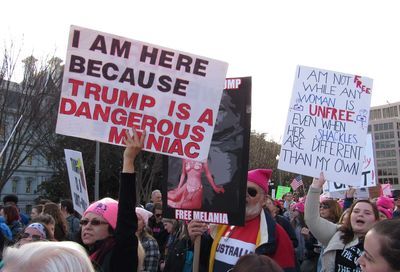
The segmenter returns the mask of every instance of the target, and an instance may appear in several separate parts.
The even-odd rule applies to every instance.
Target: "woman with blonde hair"
[[[34,243],[29,243],[17,248],[10,247],[6,249],[3,257],[4,265],[2,271],[5,272],[19,271],[42,272],[68,272],[72,271],[77,272],[93,272],[95,271],[88,256],[83,248],[79,244],[72,242],[38,242]]]

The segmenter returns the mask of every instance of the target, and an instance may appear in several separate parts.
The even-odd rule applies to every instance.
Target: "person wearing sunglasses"
[[[81,229],[81,233],[80,237],[83,245],[87,248],[91,260],[100,271],[108,272],[115,271],[121,272],[130,271],[136,271],[141,265],[138,259],[138,239],[136,235],[138,224],[135,208],[136,204],[136,178],[134,166],[134,162],[136,157],[143,147],[145,136],[145,132],[139,137],[135,130],[132,128],[132,136],[127,130],[124,140],[126,147],[123,156],[123,168],[120,177],[120,185],[118,197],[119,201],[109,198],[104,198],[91,204],[84,213],[80,221]]]
[[[28,243],[47,240],[50,235],[48,230],[43,224],[39,223],[30,223],[32,224],[28,225],[20,235],[20,239],[16,242],[16,247],[19,247],[23,245]]]
[[[188,225],[189,234],[193,242],[198,236],[202,236],[201,244],[202,248],[200,254],[200,271],[209,271],[224,272],[233,267],[241,256],[252,253],[269,256],[286,272],[292,271],[296,271],[296,265],[294,249],[292,242],[283,228],[278,224],[275,221],[268,211],[264,209],[267,201],[268,185],[272,172],[270,169],[256,169],[248,172],[247,181],[246,203],[245,212],[245,226],[210,225],[210,235],[208,235],[206,224],[196,220],[192,220]]]
[[[168,233],[164,227],[164,225],[162,221],[163,217],[162,213],[163,211],[162,203],[155,203],[152,211],[153,215],[153,216],[149,218],[148,225],[151,231],[153,236],[157,241],[159,248],[160,254],[162,254],[165,250],[165,248],[168,236]]]

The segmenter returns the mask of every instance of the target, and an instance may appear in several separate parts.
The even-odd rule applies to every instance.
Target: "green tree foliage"
[[[280,185],[289,186],[295,176],[298,174],[284,171],[277,169],[279,157],[276,157],[279,155],[281,146],[273,140],[267,140],[267,133],[259,133],[252,130],[250,137],[249,169],[264,168],[268,168],[273,170],[272,179],[271,177],[272,182],[276,185]],[[303,181],[305,184],[306,189],[312,181],[310,177],[303,176]],[[299,188],[301,196],[303,193],[303,188]]]
[[[64,153],[64,149],[70,149],[82,152],[89,197],[91,203],[94,199],[95,161],[96,145],[94,141],[65,136],[57,134],[55,143],[48,147],[52,150],[49,153],[51,159],[55,166],[56,172],[52,179],[42,183],[39,189],[40,194],[44,197],[54,201],[58,201],[63,198],[71,198],[70,191],[69,182]],[[122,165],[122,161],[123,147],[100,143],[99,198],[108,197],[116,198],[118,195],[119,181],[119,177]],[[143,151],[139,155],[135,162],[135,171],[137,174],[137,198],[144,202],[148,201],[152,190],[161,186],[161,155]]]

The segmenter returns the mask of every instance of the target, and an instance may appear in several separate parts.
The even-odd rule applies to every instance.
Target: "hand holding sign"
[[[57,133],[123,146],[124,133],[132,127],[149,132],[142,149],[175,157],[202,160],[207,158],[228,65],[222,62],[110,34],[75,26],[71,26],[56,129]]]
[[[315,178],[314,178],[311,186],[314,188],[318,188],[322,189],[325,182],[325,179],[323,171],[322,173],[321,171],[319,179]]]
[[[322,170],[327,180],[336,180],[351,186],[361,178],[362,171],[363,155],[365,149],[367,126],[371,97],[372,79],[365,77],[309,67],[298,66],[288,113],[287,123],[284,133],[278,169],[314,177],[317,177]]]
[[[134,171],[134,161],[137,155],[141,150],[143,148],[145,136],[146,136],[146,132],[144,131],[139,138],[138,134],[134,128],[132,128],[133,137],[132,135],[131,137],[128,131],[126,132],[126,136],[124,139],[124,143],[126,144],[126,148],[124,152],[123,172],[126,173],[133,173]]]

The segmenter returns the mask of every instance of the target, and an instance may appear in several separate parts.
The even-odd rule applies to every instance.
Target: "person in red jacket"
[[[207,225],[199,221],[193,220],[188,224],[189,235],[193,241],[197,236],[202,235],[202,250],[200,258],[201,265],[199,271],[212,271],[219,272],[226,271],[233,267],[241,256],[254,253],[271,257],[283,270],[287,272],[296,271],[295,252],[291,241],[284,229],[278,224],[274,220],[268,212],[264,210],[266,204],[268,191],[268,183],[272,173],[271,169],[257,169],[248,171],[245,219],[245,226],[211,225],[209,234],[205,233],[207,229]],[[208,266],[207,270],[204,268]]]

